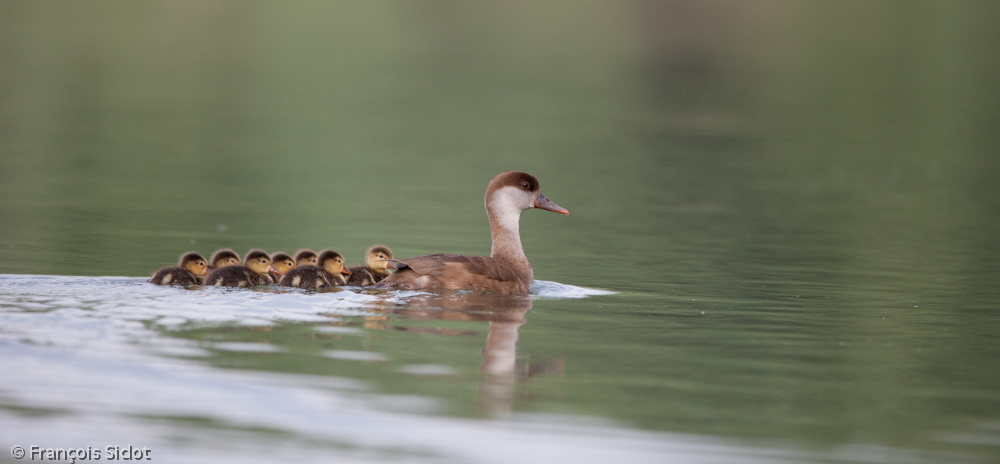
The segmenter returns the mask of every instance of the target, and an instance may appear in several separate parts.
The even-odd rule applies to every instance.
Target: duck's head
[[[295,260],[288,254],[281,252],[274,253],[271,258],[272,264],[276,274],[283,275],[296,266]]]
[[[210,261],[212,270],[213,269],[234,265],[239,265],[241,261],[239,255],[231,249],[223,248],[214,252]]]
[[[299,266],[308,264],[317,265],[317,259],[318,255],[314,251],[307,249],[301,249],[296,252],[295,258],[296,266]]]
[[[204,276],[208,271],[207,261],[201,254],[194,252],[188,252],[181,255],[178,265],[188,270],[196,276]]]
[[[338,274],[351,275],[351,272],[344,268],[344,259],[338,252],[331,250],[325,250],[318,255],[319,266],[331,274],[336,275]]]
[[[366,253],[366,265],[370,268],[381,274],[385,275],[389,274],[388,267],[391,259],[393,259],[393,253],[389,248],[383,245],[373,245]]]
[[[524,172],[508,171],[497,175],[490,182],[485,195],[486,208],[489,213],[501,217],[517,217],[523,211],[528,209],[537,208],[564,214],[568,214],[567,210],[560,207],[541,194],[538,180],[533,176]]]
[[[245,257],[243,265],[250,269],[258,275],[265,275],[272,269],[270,256],[262,250],[250,250]]]

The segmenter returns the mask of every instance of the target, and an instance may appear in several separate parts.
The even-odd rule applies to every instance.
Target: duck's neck
[[[501,205],[491,205],[487,209],[491,227],[492,243],[491,257],[514,267],[531,272],[530,265],[524,253],[519,233],[519,224],[520,210],[515,208],[505,208]]]

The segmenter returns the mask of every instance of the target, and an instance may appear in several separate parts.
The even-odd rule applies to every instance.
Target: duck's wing
[[[400,270],[408,268],[421,275],[440,277],[448,277],[454,275],[473,275],[499,281],[518,281],[518,275],[507,265],[489,257],[448,254],[433,254],[411,258],[393,261],[401,265]]]

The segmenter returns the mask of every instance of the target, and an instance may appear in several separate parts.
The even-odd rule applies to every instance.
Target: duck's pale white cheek
[[[490,206],[497,218],[501,226],[509,229],[513,228],[517,228],[520,213],[526,209],[533,207],[533,196],[532,194],[513,187],[505,187],[495,192]]]

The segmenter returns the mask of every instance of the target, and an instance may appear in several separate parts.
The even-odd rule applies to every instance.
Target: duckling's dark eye
[[[527,182],[522,182],[522,184],[521,184],[523,188],[528,189],[529,187],[529,183]]]

